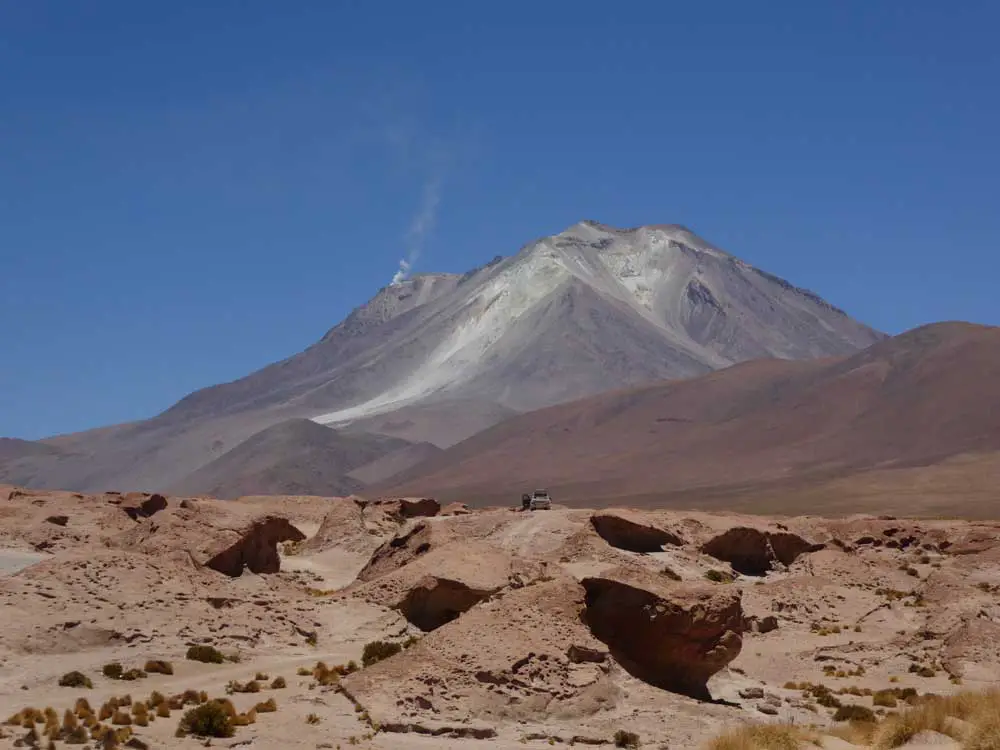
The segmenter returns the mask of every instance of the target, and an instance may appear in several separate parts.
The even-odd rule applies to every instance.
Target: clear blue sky
[[[942,318],[1000,324],[1000,5],[995,2],[567,2],[333,2],[88,2],[0,0],[0,434],[32,438],[153,415],[195,388],[231,379],[303,349],[388,282],[408,247],[407,230],[423,214],[422,250],[416,270],[462,271],[589,217],[617,226],[679,222],[747,261],[814,290],[867,323],[892,333]]]

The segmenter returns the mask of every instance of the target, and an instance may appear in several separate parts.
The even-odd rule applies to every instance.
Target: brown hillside
[[[783,493],[798,493],[850,477],[859,488],[870,471],[896,469],[895,481],[914,482],[914,470],[959,454],[1000,451],[1000,329],[960,323],[944,323],[916,329],[877,344],[854,356],[808,361],[761,360],[740,365],[699,378],[610,393],[518,416],[459,444],[417,468],[390,490],[399,493],[435,493],[444,499],[460,498],[473,502],[507,501],[533,485],[547,486],[557,493],[556,501],[572,504],[604,502],[616,497],[643,503],[713,501],[730,505],[765,493],[781,506]]]

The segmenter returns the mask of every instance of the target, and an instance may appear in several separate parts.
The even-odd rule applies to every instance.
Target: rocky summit
[[[251,497],[231,500],[132,493],[83,494],[0,487],[0,604],[5,614],[0,647],[0,746],[194,747],[196,742],[223,746],[505,749],[559,745],[670,747],[952,747],[978,732],[989,694],[940,697],[995,685],[1000,674],[1000,525],[992,523],[854,515],[838,518],[751,515],[614,508],[596,510],[444,507],[432,498]],[[782,735],[786,745],[752,740]],[[899,742],[879,745],[893,731]]]

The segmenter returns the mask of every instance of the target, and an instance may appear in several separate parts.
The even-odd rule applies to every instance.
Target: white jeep
[[[536,489],[532,495],[529,506],[531,510],[546,510],[551,509],[551,500],[548,491],[543,489]]]

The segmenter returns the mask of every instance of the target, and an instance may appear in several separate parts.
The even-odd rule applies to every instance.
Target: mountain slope
[[[853,353],[884,337],[815,296],[748,265],[710,245],[682,227],[668,225],[622,230],[584,221],[559,234],[528,244],[515,257],[500,258],[465,274],[424,274],[385,288],[303,352],[240,379],[194,392],[153,419],[44,441],[64,452],[57,459],[40,456],[0,463],[0,481],[79,490],[130,489],[159,490],[173,485],[264,429],[287,419],[305,418],[354,431],[380,432],[447,447],[509,415],[630,385],[702,374],[749,359],[768,357],[797,359]]]
[[[939,324],[909,331],[852,356],[805,361],[758,360],[690,380],[617,391],[515,417],[459,444],[393,481],[392,492],[434,493],[447,500],[458,496],[467,501],[509,501],[526,488],[548,485],[565,502],[602,502],[614,497],[656,502],[673,494],[738,489],[757,484],[791,482],[810,477],[835,478],[870,470],[929,465],[963,453],[1000,451],[1000,329],[964,324]]]
[[[349,495],[361,489],[363,483],[348,476],[351,471],[371,464],[377,460],[412,446],[396,438],[359,434],[345,434],[304,419],[293,419],[272,426],[256,434],[233,449],[169,488],[173,494],[206,495],[226,499],[252,494],[279,494],[337,496]]]

